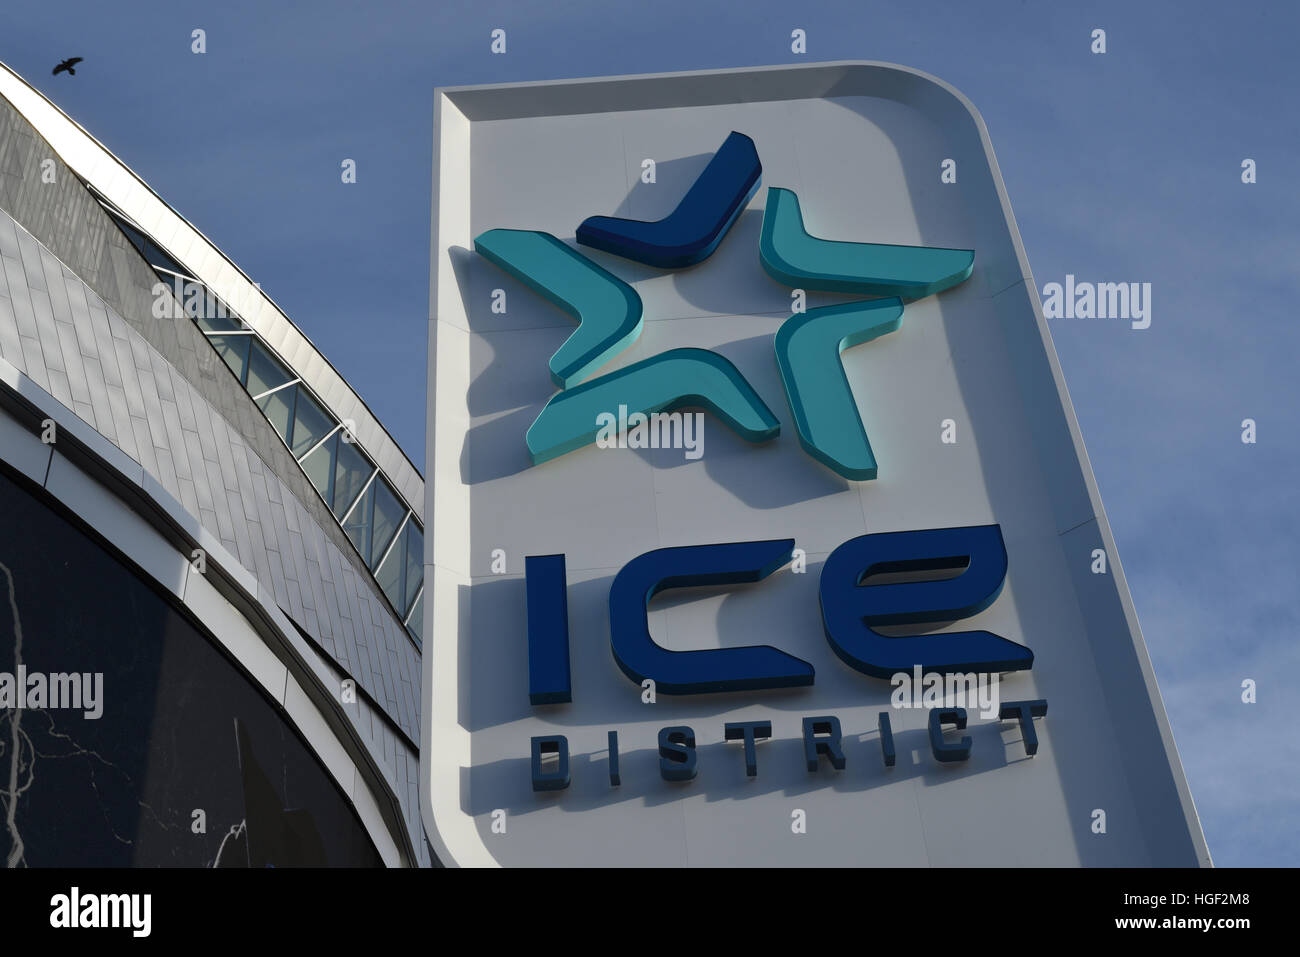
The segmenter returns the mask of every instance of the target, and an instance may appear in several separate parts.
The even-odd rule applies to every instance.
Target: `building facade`
[[[422,477],[351,387],[259,287],[103,146],[20,77],[0,65],[0,576],[7,606],[0,616],[0,851],[10,866],[152,866],[428,865],[433,862],[420,821],[417,789],[424,491]]]

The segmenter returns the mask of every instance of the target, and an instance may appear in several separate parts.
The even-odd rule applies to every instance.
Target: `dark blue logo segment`
[[[968,723],[967,711],[963,706],[953,708],[933,709],[929,712],[928,729],[932,752],[936,760],[942,763],[962,762],[969,759],[972,748],[972,739],[964,734],[956,743],[947,742],[944,737],[944,725],[951,724],[958,730],[965,730]]]
[[[650,635],[647,619],[647,607],[656,594],[671,588],[749,583],[761,580],[791,560],[794,539],[662,548],[642,554],[623,567],[612,584],[609,601],[612,651],[619,667],[629,678],[639,683],[648,677],[654,679],[658,691],[671,694],[693,694],[805,686],[814,684],[814,666],[768,645],[678,652],[661,648]]]
[[[579,244],[608,252],[651,266],[668,269],[685,267],[702,262],[711,255],[759,186],[762,168],[753,140],[741,133],[732,131],[673,212],[662,220],[651,222],[604,216],[588,217],[576,230],[576,239]]]
[[[566,570],[564,554],[541,556],[525,556],[525,568],[529,665],[529,698],[532,705],[571,702],[571,689]]]
[[[989,673],[1032,668],[1033,654],[1028,648],[984,630],[899,637],[883,636],[872,627],[953,621],[968,618],[991,605],[1002,589],[1007,570],[1007,554],[999,526],[991,525],[862,535],[843,543],[826,559],[819,582],[821,607],[826,635],[835,653],[855,670],[884,679],[920,666],[924,671],[938,673]],[[964,567],[955,578],[875,584],[866,581],[872,575],[919,575]]]

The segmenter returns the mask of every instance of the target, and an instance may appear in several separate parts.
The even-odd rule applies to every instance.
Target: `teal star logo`
[[[780,422],[735,365],[714,351],[692,348],[672,349],[603,376],[588,377],[639,337],[643,323],[642,300],[629,284],[547,232],[492,228],[474,239],[476,252],[578,320],[578,327],[548,361],[552,380],[560,387],[527,431],[525,440],[534,465],[584,447],[596,439],[598,413],[621,406],[645,414],[700,405],[749,442],[766,442],[780,433]],[[815,308],[789,316],[774,336],[775,357],[800,443],[805,452],[848,480],[865,481],[877,478],[877,462],[841,361],[842,351],[899,329],[905,304],[963,283],[971,275],[975,256],[972,250],[825,240],[807,233],[798,196],[791,189],[768,188],[759,251],[761,266],[774,279],[793,288],[870,296],[876,298]],[[669,217],[652,222],[597,216],[585,219],[576,232],[577,242],[642,264],[671,269],[694,265],[709,258],[758,189],[762,170],[752,139],[732,131]]]

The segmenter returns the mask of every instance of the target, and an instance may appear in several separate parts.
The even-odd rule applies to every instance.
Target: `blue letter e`
[[[1028,648],[986,631],[975,631],[888,637],[872,627],[954,621],[972,616],[991,605],[1001,591],[1007,569],[1007,556],[999,525],[978,526],[862,535],[843,543],[827,558],[820,576],[820,600],[825,631],[832,648],[843,661],[860,672],[885,679],[918,666],[924,671],[942,674],[1004,672],[1032,668],[1033,654]],[[888,577],[878,584],[869,580],[872,576]]]

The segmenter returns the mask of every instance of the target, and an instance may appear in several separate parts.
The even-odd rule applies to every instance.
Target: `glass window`
[[[185,272],[175,260],[163,251],[155,242],[110,210],[107,210],[127,238],[151,266],[160,266],[171,271],[183,273]]]
[[[374,506],[373,530],[370,553],[367,557],[367,565],[373,570],[382,558],[388,545],[406,513],[405,507],[401,504],[384,478],[378,477],[374,484],[376,488]]]
[[[192,318],[204,331],[228,331],[247,328],[242,321],[226,304],[204,285],[194,280],[170,277],[164,272],[157,272],[164,279],[171,278],[173,290],[179,282],[182,293],[182,302],[183,312]]]
[[[312,397],[300,387],[295,410],[295,421],[291,446],[294,456],[299,458],[334,427],[335,423]]]
[[[186,272],[181,266],[150,239],[146,239],[143,251],[143,256],[150,265],[182,273]]]
[[[376,489],[383,480],[377,477],[367,489],[363,497],[352,510],[343,526],[345,532],[363,558],[369,565],[370,547],[370,537]]]
[[[405,560],[405,543],[410,525],[409,521],[399,534],[399,539],[375,572],[376,581],[400,616],[406,605],[404,570]]]
[[[422,615],[424,600],[423,592],[422,591],[416,601],[406,625],[407,631],[418,646],[422,646]]]
[[[143,255],[147,241],[143,234],[117,215],[109,211],[113,219],[131,244]]]
[[[405,535],[406,543],[404,576],[405,574],[405,597],[408,604],[413,601],[422,583],[423,575],[423,535],[413,517],[408,524],[408,530]],[[404,613],[410,608],[401,608],[399,612]]]
[[[204,284],[191,278],[170,275],[162,270],[155,273],[167,283],[179,300],[182,314],[193,320],[205,331],[228,331],[244,328],[233,311]]]
[[[327,503],[332,501],[336,451],[338,443],[338,433],[336,432],[301,461],[301,465],[308,477]]]
[[[332,506],[335,515],[339,517],[345,514],[374,470],[371,464],[359,450],[354,441],[346,441],[349,437],[345,430],[340,430]]]
[[[271,354],[269,350],[261,341],[253,341],[250,346],[247,382],[246,388],[250,395],[256,396],[282,385],[295,377]]]
[[[195,317],[196,324],[206,332],[229,332],[246,328],[240,319],[227,311],[225,315],[202,315]],[[184,289],[183,280],[178,280],[163,273],[159,273],[160,279],[167,283],[169,287],[175,290],[177,281],[182,282],[181,291],[184,296]]]
[[[299,388],[295,385],[277,391],[265,396],[256,402],[281,437],[288,443],[289,429],[292,423],[295,401]]]
[[[0,860],[27,867],[197,867],[382,866],[383,862],[347,796],[273,699],[164,589],[159,589],[50,507],[44,493],[33,494],[0,473],[0,560],[8,576],[8,601],[0,601],[0,631],[5,637],[0,667],[11,676],[22,663],[33,671],[67,667],[73,680],[70,698],[84,708],[0,709],[3,773],[19,782],[8,809],[10,827],[0,827]],[[191,828],[191,808],[204,808],[207,829],[195,834]],[[20,661],[12,635],[19,624],[23,635]]]
[[[210,336],[209,341],[239,380],[243,383],[247,364],[251,336],[245,335],[233,335],[229,336]]]

